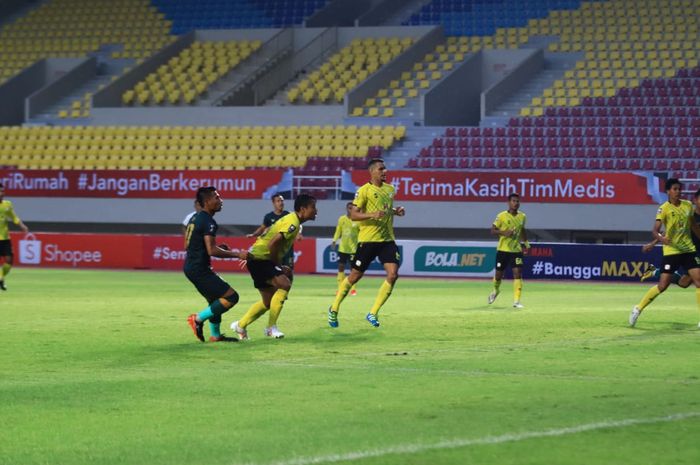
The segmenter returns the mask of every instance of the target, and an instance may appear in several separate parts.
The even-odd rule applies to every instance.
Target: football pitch
[[[363,319],[374,299],[381,278],[365,278],[358,287],[358,296],[347,298],[340,311],[340,328],[330,329],[326,322],[326,310],[335,293],[335,276],[298,276],[278,324],[288,337],[279,341],[262,337],[266,315],[248,328],[252,340],[239,343],[198,343],[186,323],[187,315],[206,306],[204,301],[181,273],[14,269],[8,280],[8,291],[0,294],[0,464],[296,465],[327,464],[397,465],[410,464],[700,464],[700,335],[694,291],[671,288],[642,315],[635,329],[627,328],[628,313],[649,285],[627,284],[524,282],[523,310],[512,309],[512,282],[504,281],[501,295],[491,307],[486,304],[490,281],[401,278],[380,316],[382,327],[374,329]],[[231,274],[223,276],[241,293],[241,302],[223,318],[225,329],[259,297],[247,275]]]

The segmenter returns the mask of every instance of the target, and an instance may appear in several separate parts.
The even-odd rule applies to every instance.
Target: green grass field
[[[198,343],[185,321],[188,314],[204,307],[204,301],[180,273],[15,269],[8,279],[9,291],[0,294],[0,464],[296,465],[329,463],[386,465],[421,464],[700,464],[700,334],[693,290],[670,289],[643,314],[634,330],[627,327],[628,313],[647,285],[524,282],[523,310],[511,309],[511,282],[504,282],[502,295],[491,308],[485,304],[491,283],[483,281],[401,279],[381,315],[382,328],[373,329],[363,320],[381,280],[368,277],[359,284],[359,295],[345,300],[339,329],[328,329],[324,314],[334,294],[335,277],[298,276],[279,322],[287,338],[274,341],[261,337],[266,316],[250,327],[251,340],[241,344]],[[223,318],[226,329],[258,297],[247,274],[224,276],[242,295],[241,303]]]

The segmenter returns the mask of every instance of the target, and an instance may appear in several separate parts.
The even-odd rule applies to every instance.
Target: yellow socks
[[[373,306],[370,311],[370,314],[377,315],[380,308],[384,304],[391,294],[394,287],[385,280],[380,287],[376,298]]]
[[[269,319],[268,323],[268,327],[276,325],[278,319],[283,307],[284,302],[287,298],[288,294],[288,290],[278,289],[273,296],[271,300]]]
[[[265,306],[261,300],[252,305],[239,321],[239,326],[242,328],[246,328],[250,324],[256,320],[269,309]]]
[[[514,302],[520,302],[521,295],[522,291],[522,279],[515,279],[513,280],[514,292]]]
[[[660,293],[658,286],[655,285],[648,290],[640,302],[637,306],[639,309],[641,311],[653,301]],[[698,300],[700,306],[700,299],[699,301]]]
[[[698,310],[700,310],[700,288],[696,288],[696,303],[697,301]]]
[[[4,263],[0,270],[0,280],[4,279],[4,277],[8,275],[12,266],[7,263]]]
[[[334,312],[337,312],[341,303],[347,295],[351,287],[352,287],[347,278],[344,278],[340,284],[338,290],[338,292],[334,301],[331,306],[331,310]]]
[[[339,288],[342,282],[345,278],[345,273],[343,272],[338,272],[337,275],[337,281]]]

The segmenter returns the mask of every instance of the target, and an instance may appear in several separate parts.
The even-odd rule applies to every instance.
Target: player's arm
[[[490,231],[492,235],[508,237],[512,236],[514,232],[514,230],[502,229],[500,229],[498,225],[495,223],[491,225],[491,229]]]
[[[243,260],[247,260],[249,255],[247,250],[234,251],[229,249],[227,245],[223,244],[217,246],[215,236],[209,235],[205,235],[204,240],[207,251],[208,254],[213,257],[224,258],[237,258]]]
[[[331,250],[335,250],[336,246],[336,243],[338,240],[342,235],[341,222],[342,224],[342,216],[338,221],[333,237],[331,245]]]
[[[353,204],[350,209],[350,219],[354,221],[362,221],[370,219],[378,219],[383,217],[386,215],[386,211],[381,210],[371,213],[367,213],[363,211],[355,205]]]
[[[405,215],[405,209],[403,206],[399,206],[392,209],[393,212],[395,216],[400,216],[400,217]]]
[[[255,231],[246,235],[246,237],[258,237],[262,235],[268,227],[264,224],[261,224]]]
[[[655,246],[659,243],[658,239],[651,240],[653,241],[647,243],[642,246],[642,252],[644,253],[648,253],[653,250]]]
[[[530,244],[527,238],[527,235],[525,227],[523,227],[520,234],[520,241],[525,248],[530,248]]]
[[[657,219],[654,224],[652,232],[652,237],[659,242],[665,245],[669,245],[671,243],[670,239],[661,233],[662,223],[661,219]]]
[[[13,223],[19,226],[24,233],[30,232],[28,228],[15,213],[13,207],[11,207],[10,206],[9,215],[12,219]]]

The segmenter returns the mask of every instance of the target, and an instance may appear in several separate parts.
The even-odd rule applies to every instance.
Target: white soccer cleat
[[[521,309],[524,308],[524,304],[523,306],[519,301],[513,303],[513,308]]]
[[[239,321],[234,321],[230,326],[230,328],[236,332],[238,336],[239,340],[249,340],[246,328],[242,328],[238,325]]]
[[[496,299],[496,298],[499,294],[499,291],[493,291],[488,297],[488,304],[492,304]]]
[[[273,325],[273,326],[265,328],[264,333],[265,336],[270,337],[277,339],[285,338],[284,337],[285,335],[278,329],[276,325]]]
[[[638,319],[641,314],[641,310],[637,307],[639,306],[634,306],[630,314],[629,319],[629,324],[630,328],[635,326]]]

